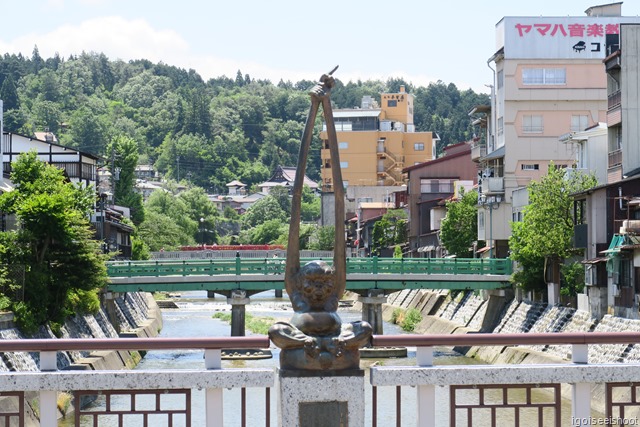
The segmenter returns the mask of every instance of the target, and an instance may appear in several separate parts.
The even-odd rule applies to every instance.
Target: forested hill
[[[266,180],[277,165],[295,166],[299,143],[310,102],[307,92],[321,72],[307,81],[275,83],[239,73],[233,78],[222,76],[205,82],[195,70],[186,70],[166,64],[140,60],[126,62],[108,59],[104,54],[86,53],[64,59],[58,56],[43,59],[35,48],[31,57],[5,54],[0,60],[0,97],[4,102],[4,130],[27,135],[47,129],[55,133],[61,143],[87,152],[108,157],[108,145],[116,136],[125,135],[136,141],[140,152],[140,163],[153,163],[156,169],[170,178],[189,181],[210,191],[226,189],[225,184],[236,178],[249,185]],[[474,105],[490,103],[488,95],[475,93],[471,90],[459,91],[455,84],[433,83],[426,87],[417,87],[399,77],[387,81],[341,82],[339,76],[332,96],[336,108],[359,107],[362,95],[369,95],[380,101],[381,92],[398,92],[401,84],[416,97],[414,111],[416,131],[436,131],[442,139],[442,147],[470,139],[472,133],[468,113]],[[319,179],[319,141],[315,140],[308,176]]]

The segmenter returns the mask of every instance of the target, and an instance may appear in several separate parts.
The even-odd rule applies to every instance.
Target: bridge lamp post
[[[201,237],[201,243],[204,249],[205,246],[204,233],[204,222],[205,220],[202,216],[200,219]]]
[[[501,196],[492,196],[488,197],[484,194],[480,194],[480,203],[484,208],[485,210],[489,210],[489,223],[490,228],[489,235],[490,244],[489,245],[489,259],[493,259],[493,247],[494,243],[493,238],[493,226],[492,213],[494,209],[498,209],[500,205],[501,201]]]

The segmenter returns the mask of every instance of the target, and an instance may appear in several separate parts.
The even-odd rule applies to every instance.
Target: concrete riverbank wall
[[[640,332],[640,320],[623,318],[607,315],[599,320],[591,317],[589,313],[570,308],[514,299],[507,293],[494,292],[493,296],[483,293],[422,290],[407,290],[391,294],[388,298],[388,303],[383,306],[383,318],[388,321],[392,319],[394,310],[415,308],[420,311],[423,317],[414,332],[421,334],[459,334],[483,332],[492,333],[560,332],[588,332],[629,331]],[[487,347],[455,347],[456,351],[489,364],[516,364],[569,363],[571,359],[571,345],[543,345],[514,347],[499,346]],[[589,345],[588,363],[640,363],[640,345]],[[598,384],[592,388],[592,408],[604,414],[605,394],[604,385]],[[563,385],[562,396],[571,396],[571,391],[568,385]],[[640,416],[640,411],[636,413],[627,416]]]
[[[68,319],[62,328],[62,338],[106,338],[129,337],[152,337],[157,336],[162,327],[162,316],[157,304],[150,293],[127,293],[116,296],[103,306],[99,312],[94,315],[78,315]],[[101,351],[95,352],[74,351],[70,352],[58,352],[58,370],[113,370],[134,368],[143,356],[137,351]],[[0,371],[39,371],[39,353],[0,353]],[[56,338],[49,328],[41,328],[39,332],[32,336],[25,336],[15,327],[12,313],[0,313],[0,339],[52,338]],[[39,426],[37,418],[37,394],[28,392],[25,396],[28,414],[25,426]],[[73,399],[68,395],[61,394],[58,399],[59,417],[63,417],[73,412]],[[0,410],[13,409],[14,399],[0,397]]]

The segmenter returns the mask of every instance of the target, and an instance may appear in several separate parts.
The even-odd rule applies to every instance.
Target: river
[[[230,335],[230,325],[211,316],[218,311],[230,311],[225,298],[208,299],[205,291],[184,292],[176,301],[179,309],[162,309],[164,327],[159,336],[166,337],[201,337]],[[189,350],[149,351],[136,369],[140,370],[157,369],[204,369],[203,351]],[[272,291],[251,297],[252,302],[247,308],[247,312],[258,317],[269,317],[288,320],[292,313],[288,298],[275,298]],[[371,426],[371,389],[368,378],[369,366],[374,363],[389,365],[415,365],[415,348],[408,348],[408,358],[388,359],[362,359],[361,364],[365,371],[365,395],[366,402],[365,425]],[[395,387],[381,387],[378,391],[378,426],[395,426]],[[247,407],[257,409],[247,411],[247,426],[264,426],[264,389],[247,389]],[[239,426],[240,390],[224,390],[225,426]],[[402,425],[415,426],[416,414],[416,388],[406,387],[402,389]],[[276,367],[280,349],[272,348],[273,358],[257,360],[223,360],[222,368]],[[464,357],[446,348],[440,348],[435,351],[434,365],[455,364],[460,365],[477,364],[475,360]],[[204,390],[192,390],[192,427],[204,426]],[[449,425],[448,388],[440,386],[437,390],[438,400],[436,407],[443,425]],[[359,320],[361,316],[360,312],[340,308],[340,316],[344,322]],[[271,392],[271,426],[277,426],[277,389]],[[562,412],[562,426],[570,426],[570,402],[564,400]],[[404,333],[398,326],[384,322],[384,334],[397,334]],[[100,426],[117,426],[117,420],[101,419]],[[113,405],[127,407],[129,403],[124,398],[114,401]],[[544,426],[552,426],[552,413],[545,416]],[[142,426],[142,422],[127,421],[126,427]],[[71,420],[63,420],[58,424],[65,427],[73,425]],[[97,407],[104,407],[104,401],[100,398],[93,404]],[[514,417],[506,409],[501,412],[507,418]],[[166,424],[153,422],[152,427],[165,426]],[[513,421],[504,424],[505,419],[501,418],[501,425],[513,425]],[[88,420],[82,426],[92,426]],[[510,397],[517,398],[510,390]],[[174,426],[183,425],[174,421]],[[488,424],[475,424],[479,426]]]

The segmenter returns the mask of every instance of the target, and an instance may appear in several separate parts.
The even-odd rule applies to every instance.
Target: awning
[[[615,234],[612,239],[610,243],[610,245],[608,249],[600,252],[602,254],[611,254],[620,252],[620,248],[625,242],[625,237],[626,236],[622,235]]]
[[[493,151],[486,156],[480,159],[482,161],[491,160],[505,157],[505,146],[503,146]]]
[[[417,249],[418,252],[425,252],[432,251],[436,249],[435,246],[431,245],[426,245],[428,246],[424,246]]]
[[[13,190],[15,188],[13,184],[9,179],[3,178],[2,178],[0,182],[0,192],[9,192]]]
[[[488,251],[494,247],[492,246],[486,246],[476,251],[477,254],[481,254]]]
[[[587,260],[581,261],[582,264],[586,264],[591,265],[596,264],[601,262],[605,262],[607,261],[607,257],[596,257],[598,258],[594,258]]]

